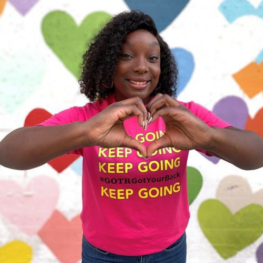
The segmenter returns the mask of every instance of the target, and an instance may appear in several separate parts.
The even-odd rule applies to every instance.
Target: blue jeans
[[[163,251],[157,253],[141,256],[124,256],[113,254],[95,247],[88,242],[83,235],[82,250],[82,263],[99,263],[103,262],[114,263],[186,263],[186,234],[183,234],[177,241]]]

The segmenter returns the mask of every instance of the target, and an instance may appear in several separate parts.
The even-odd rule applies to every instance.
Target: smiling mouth
[[[128,80],[132,87],[139,89],[145,88],[150,81],[151,80],[140,81]]]

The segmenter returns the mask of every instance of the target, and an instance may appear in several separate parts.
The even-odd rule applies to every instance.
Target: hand
[[[107,148],[116,147],[128,147],[140,151],[142,155],[146,157],[146,150],[145,146],[133,138],[130,137],[126,132],[123,125],[123,121],[133,116],[137,116],[139,125],[144,127],[147,120],[147,112],[145,106],[140,98],[132,98],[118,102],[112,104],[104,110],[93,117],[85,123],[87,128],[85,130],[87,134],[87,146],[99,146]]]
[[[166,147],[174,147],[177,149],[185,150],[198,149],[209,149],[213,147],[212,137],[213,129],[206,124],[189,111],[188,109],[179,103],[173,98],[167,95],[158,94],[152,99],[147,108],[152,118],[151,122],[154,122],[157,118],[162,117],[164,121],[166,126],[166,130],[164,136],[163,136],[148,146],[147,151],[147,156],[151,156],[153,152],[161,148]]]

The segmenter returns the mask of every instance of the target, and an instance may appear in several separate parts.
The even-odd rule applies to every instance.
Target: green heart
[[[234,215],[231,212],[223,203],[215,199],[211,199],[203,202],[200,206],[198,212],[198,219],[202,230],[209,241],[221,256],[222,258],[227,259],[233,256],[246,247],[251,244],[262,235],[263,229],[263,207],[259,205],[253,204],[247,206],[240,210]]]
[[[92,39],[104,26],[111,18],[111,16],[104,12],[96,12],[89,15],[83,21],[79,27],[70,15],[65,12],[61,11],[53,11],[45,16],[42,22],[42,32],[44,36],[46,43],[61,60],[69,71],[71,71],[77,79],[80,77],[81,73],[82,56],[87,51],[88,45]]]
[[[202,187],[203,181],[202,175],[201,174],[196,168],[192,167],[187,167],[187,178],[188,192],[188,196],[189,204],[193,204],[192,203],[195,199],[199,193]]]

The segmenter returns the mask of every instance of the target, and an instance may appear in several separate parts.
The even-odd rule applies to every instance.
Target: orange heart
[[[262,123],[263,117],[263,108],[261,108],[257,113],[254,119],[253,120],[250,116],[248,119],[247,123],[245,127],[246,130],[250,130],[255,132],[261,136],[262,138],[263,136],[263,127]]]
[[[255,63],[257,62],[252,62],[238,72],[232,75],[235,80],[239,85],[242,90],[247,94],[249,98],[251,98],[263,91],[263,61],[259,64]]]
[[[0,15],[1,15],[4,9],[6,2],[6,0],[0,0]]]

